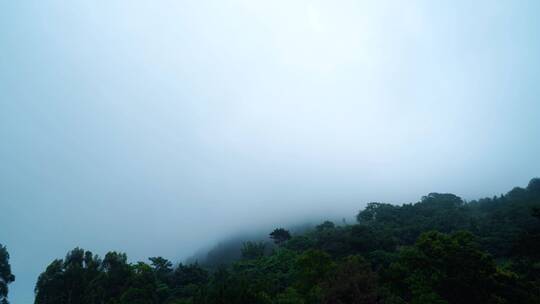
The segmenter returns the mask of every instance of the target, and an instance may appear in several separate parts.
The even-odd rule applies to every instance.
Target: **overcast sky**
[[[503,193],[515,186],[525,186],[529,179],[540,174],[540,1],[216,1],[74,1],[0,1],[0,242],[8,247],[17,281],[11,285],[10,299],[16,304],[32,303],[35,279],[48,263],[78,245],[102,255],[108,250],[126,251],[133,261],[158,254],[177,261],[229,234],[266,225],[279,225],[323,215],[351,217],[369,201],[401,203],[416,201],[429,192],[451,192],[468,199]]]

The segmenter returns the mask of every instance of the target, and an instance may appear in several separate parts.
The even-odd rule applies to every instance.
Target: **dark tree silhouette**
[[[11,283],[15,281],[15,277],[11,271],[11,267],[9,261],[10,257],[6,247],[0,244],[0,303],[5,304],[9,303],[7,299],[9,289],[8,286]]]
[[[276,229],[270,233],[270,238],[273,240],[275,244],[280,245],[287,241],[291,238],[289,231],[282,228],[278,228]]]

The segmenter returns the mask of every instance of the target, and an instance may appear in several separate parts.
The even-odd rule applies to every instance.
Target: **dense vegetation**
[[[285,303],[385,303],[389,304],[456,303],[540,303],[540,179],[533,179],[526,188],[516,188],[505,195],[468,202],[452,194],[431,193],[416,203],[399,206],[372,202],[357,215],[358,224],[338,226],[328,220],[310,230],[295,234],[279,227],[270,233],[271,242],[247,241],[240,249],[240,260],[212,269],[203,264],[179,264],[175,268],[171,262],[160,257],[150,258],[148,262],[129,263],[125,253],[108,252],[103,259],[78,247],[68,253],[65,258],[53,261],[39,277],[35,288],[37,304],[92,303],[108,304],[117,303],[143,304],[166,303],[230,303]],[[12,277],[1,272],[0,299],[8,293],[5,287]]]

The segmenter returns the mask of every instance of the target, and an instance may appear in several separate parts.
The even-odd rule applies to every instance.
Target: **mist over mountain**
[[[456,303],[537,303],[540,296],[540,178],[535,178],[524,188],[516,187],[506,194],[467,202],[452,193],[430,193],[415,203],[399,205],[371,202],[356,215],[357,224],[337,223],[327,220],[315,226],[299,224],[294,232],[281,227],[274,229],[265,237],[254,231],[223,241],[207,252],[177,264],[159,256],[148,258],[149,262],[129,262],[125,253],[108,252],[103,259],[89,251],[79,248],[72,249],[64,259],[55,259],[39,277],[36,286],[36,304],[61,303],[289,303]]]
[[[337,291],[356,284],[342,279],[351,275],[377,292],[365,291],[367,300],[393,294],[408,303],[413,299],[404,286],[386,286],[377,267],[394,263],[409,271],[410,261],[361,256],[366,249],[348,238],[357,223],[358,211],[377,207],[395,221],[368,228],[389,234],[374,246],[397,256],[401,247],[420,255],[422,244],[440,242],[445,250],[462,241],[467,253],[480,258],[490,254],[496,265],[479,263],[510,293],[523,290],[522,282],[536,282],[533,275],[516,268],[517,254],[505,252],[518,233],[527,230],[534,241],[534,226],[517,226],[515,220],[533,225],[535,218],[524,208],[503,203],[499,196],[518,184],[523,187],[540,172],[540,55],[540,2],[535,0],[411,1],[378,0],[218,1],[127,0],[99,1],[18,0],[0,2],[0,238],[3,266],[0,302],[6,294],[12,304],[34,303],[36,282],[56,258],[51,270],[61,278],[80,270],[88,278],[55,291],[56,302],[92,293],[100,296],[89,300],[136,303],[135,298],[192,302],[197,292],[230,285],[241,286],[245,280],[261,284],[233,292],[230,296],[253,295],[275,302],[316,303],[315,299],[348,303],[351,299],[329,298],[315,289]],[[468,226],[460,226],[479,239],[455,234],[419,206],[394,208],[369,202],[389,202],[397,206],[431,199],[429,193],[455,193],[463,202]],[[253,277],[233,269],[236,262],[246,271],[275,273],[273,267],[296,266],[294,274],[284,271],[276,277]],[[422,286],[424,298],[413,301],[433,303],[448,297],[434,286]],[[315,228],[327,220],[333,224],[328,247],[313,241],[324,235]],[[314,259],[320,259],[322,282],[302,275]],[[232,277],[222,276],[222,286],[210,283],[221,263]],[[184,262],[175,280],[170,281],[169,267],[166,261]],[[279,228],[289,231],[296,249],[287,248],[286,233],[278,229],[275,241],[268,234]],[[116,278],[106,276],[113,264],[121,266]],[[492,204],[469,204],[480,197],[491,197]],[[452,205],[456,198],[439,196],[432,199]],[[192,283],[196,285],[192,291],[169,292]],[[157,296],[153,284],[165,284],[164,293]],[[502,206],[496,213],[482,211],[485,206]],[[466,268],[448,255],[448,265]],[[146,294],[138,296],[134,289],[142,289],[151,282]],[[408,285],[402,271],[393,278]],[[297,231],[295,227],[312,223],[312,229]],[[425,232],[432,224],[442,235]],[[421,220],[426,226],[417,226],[406,218]],[[505,295],[488,292],[498,299],[510,299]],[[242,248],[250,261],[242,261]],[[488,234],[492,226],[500,235]],[[185,279],[186,272],[198,279]],[[147,257],[162,257],[152,263]]]

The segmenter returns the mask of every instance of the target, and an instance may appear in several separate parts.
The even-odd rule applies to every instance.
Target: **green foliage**
[[[197,264],[185,265],[181,264],[174,270],[170,261],[160,257],[150,258],[151,265],[141,262],[133,264],[128,263],[126,253],[108,252],[103,260],[90,252],[76,247],[66,255],[65,259],[53,261],[39,277],[35,289],[36,296],[35,303],[40,304],[102,303],[115,304],[140,303],[138,304],[173,303],[181,301],[191,301],[195,296],[199,295],[202,288],[208,281],[208,273]]]
[[[171,282],[169,286],[171,289],[171,295],[174,299],[176,297],[185,298],[192,298],[197,296],[203,291],[204,287],[209,281],[209,275],[207,271],[199,266],[197,263],[193,264],[185,265],[180,263],[174,271]]]
[[[335,266],[329,254],[323,251],[314,249],[310,249],[300,255],[295,264],[296,286],[298,290],[306,294],[314,291],[313,288],[317,288],[319,283],[332,271]]]
[[[316,241],[312,238],[306,235],[294,235],[284,246],[285,248],[296,251],[304,251],[315,247],[316,243]]]
[[[353,225],[339,225],[326,221],[312,229],[291,236],[290,232],[281,227],[269,233],[275,244],[249,241],[220,247],[208,254],[212,262],[205,264],[180,264],[176,267],[169,261],[161,257],[150,257],[150,263],[129,263],[126,254],[109,251],[102,260],[88,251],[76,247],[63,258],[53,261],[39,277],[36,286],[36,304],[92,303],[105,304],[143,303],[148,304],[345,304],[455,304],[480,303],[515,304],[540,303],[540,179],[533,179],[526,188],[515,188],[505,195],[468,202],[452,194],[429,193],[418,202],[399,206],[381,203],[370,203],[357,216],[358,223]],[[1,286],[7,285],[12,277],[6,257],[5,247],[0,247]]]
[[[493,260],[489,255],[479,249],[478,245],[474,241],[474,236],[467,232],[458,232],[448,235],[433,231],[422,234],[413,247],[405,249],[400,252],[399,260],[391,265],[389,271],[390,282],[394,282],[393,287],[397,294],[404,295],[404,299],[413,303],[425,303],[427,298],[431,301],[445,303],[493,303],[497,297],[496,293],[497,289],[496,279],[497,269]]]
[[[415,204],[406,204],[402,206],[398,206],[387,204],[375,203],[371,203],[362,211],[357,216],[358,221],[382,232],[389,232],[398,245],[411,245],[422,232],[431,230],[435,230],[446,233],[462,229],[467,229],[470,225],[470,219],[463,201],[458,197],[452,194],[431,193],[423,197],[421,201]]]

